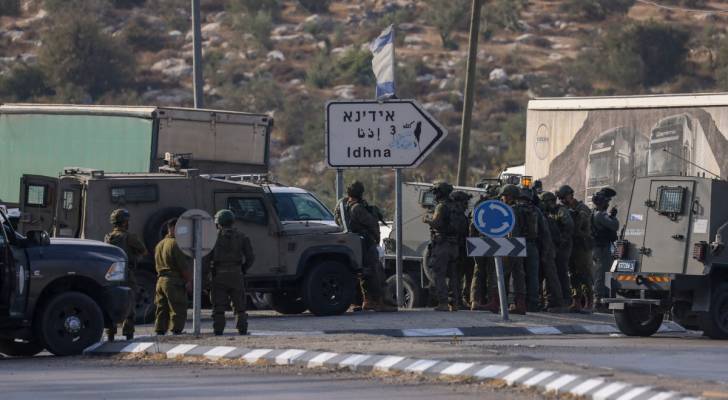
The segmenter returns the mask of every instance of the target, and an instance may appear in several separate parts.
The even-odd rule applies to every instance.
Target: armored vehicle
[[[50,239],[46,232],[30,231],[25,235],[16,232],[9,222],[6,213],[0,209],[0,313],[0,353],[10,356],[32,356],[45,349],[56,355],[79,354],[87,347],[100,340],[104,327],[110,327],[126,317],[130,299],[130,288],[125,286],[128,274],[125,253],[119,248],[96,241],[73,239]]]
[[[728,225],[728,209],[724,206],[728,195],[728,182],[701,177],[674,176],[636,178],[626,216],[626,220],[615,247],[615,262],[605,278],[611,297],[604,300],[614,312],[617,325],[623,333],[633,336],[649,336],[658,331],[665,314],[670,313],[674,321],[690,329],[702,329],[707,336],[717,339],[728,339]]]
[[[21,187],[22,229],[35,229],[40,226],[47,227],[58,237],[102,239],[110,229],[109,216],[113,209],[126,208],[130,213],[130,231],[142,237],[150,253],[163,235],[166,222],[191,208],[202,209],[212,214],[221,209],[231,209],[236,215],[236,226],[250,238],[255,255],[254,263],[247,272],[247,286],[250,291],[268,293],[272,308],[283,313],[300,313],[308,310],[317,315],[331,315],[345,312],[355,296],[354,277],[361,267],[361,238],[357,234],[341,232],[329,210],[312,194],[304,190],[267,182],[262,176],[242,175],[200,175],[193,169],[162,167],[158,173],[109,173],[99,170],[67,168],[60,177],[23,176]],[[156,276],[151,255],[137,267],[136,276],[139,286],[137,301],[137,315],[149,317],[153,315],[153,295]]]

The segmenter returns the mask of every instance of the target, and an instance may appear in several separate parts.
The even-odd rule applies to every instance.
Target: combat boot
[[[581,310],[581,305],[580,296],[578,295],[573,295],[572,298],[572,302],[570,306],[568,308],[569,312],[574,313],[579,313]]]
[[[365,294],[363,297],[361,308],[362,311],[374,311],[376,306],[376,302],[369,296]]]
[[[525,295],[515,295],[514,305],[513,303],[509,308],[509,312],[513,314],[526,315],[527,310],[526,299]]]

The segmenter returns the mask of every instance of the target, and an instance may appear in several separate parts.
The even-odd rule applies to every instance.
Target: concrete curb
[[[296,365],[308,368],[320,368],[347,369],[365,372],[376,371],[421,374],[438,377],[464,378],[479,381],[497,380],[506,382],[510,386],[524,386],[546,393],[568,394],[596,400],[697,400],[698,398],[671,391],[663,391],[657,388],[616,381],[609,381],[605,379],[568,374],[547,370],[538,370],[526,367],[515,367],[503,364],[492,364],[461,362],[452,362],[430,359],[420,359],[391,355],[357,354],[311,351],[299,349],[253,349],[223,346],[203,346],[192,344],[177,344],[146,342],[100,342],[83,351],[87,355],[139,354],[162,354],[171,359],[179,357],[200,357],[212,360],[226,359],[233,360],[243,360],[251,365],[260,362],[278,365]]]

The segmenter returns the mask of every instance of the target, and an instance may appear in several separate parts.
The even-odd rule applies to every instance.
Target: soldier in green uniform
[[[538,244],[540,260],[540,280],[546,282],[546,292],[544,302],[542,309],[548,312],[564,312],[565,308],[560,281],[557,270],[556,261],[556,252],[554,239],[548,219],[539,206],[534,206],[538,220]]]
[[[233,312],[236,316],[236,329],[240,335],[247,335],[247,321],[244,274],[254,262],[254,256],[249,238],[233,227],[235,217],[232,211],[225,209],[217,212],[214,219],[218,229],[218,237],[214,248],[211,254],[210,267],[212,277],[211,288],[211,296],[213,323],[213,330],[215,335],[222,335],[225,327],[225,309],[232,303]]]
[[[498,314],[500,307],[495,273],[494,260],[492,257],[476,257],[473,271],[473,275],[470,292],[471,296],[471,310],[475,310],[490,311]],[[498,198],[501,189],[497,186],[493,185],[488,185],[484,187],[487,191],[487,194],[482,196],[475,206],[476,207],[482,202]],[[471,219],[470,230],[470,235],[474,237],[478,236],[483,237],[484,235],[477,230]],[[483,291],[488,288],[487,298],[488,302],[483,305]],[[490,283],[496,282],[495,287]]]
[[[605,310],[601,303],[601,299],[608,296],[608,290],[605,285],[605,275],[611,267],[613,259],[611,250],[611,246],[617,238],[617,232],[619,228],[619,223],[616,217],[618,211],[614,207],[608,211],[610,199],[616,195],[615,190],[608,188],[604,188],[592,196],[592,202],[595,207],[591,218],[594,243],[593,258],[594,262],[592,272],[594,284],[594,303],[600,312]]]
[[[158,276],[155,293],[156,316],[154,330],[157,335],[164,335],[170,328],[170,319],[172,334],[182,334],[186,320],[188,300],[187,295],[192,283],[191,270],[191,259],[178,247],[175,237],[175,228],[177,219],[173,219],[167,225],[167,235],[157,245],[155,249],[155,266]]]
[[[470,308],[470,293],[474,269],[474,263],[473,258],[467,256],[466,239],[469,235],[468,223],[460,228],[457,241],[458,245],[458,254],[457,269],[456,273],[460,280],[461,293],[460,302]],[[452,201],[458,212],[465,216],[469,222],[470,218],[468,211],[469,201],[473,196],[463,191],[453,191],[450,196]]]
[[[377,217],[372,209],[363,198],[365,189],[363,184],[357,180],[347,187],[347,198],[341,200],[335,211],[335,221],[341,226],[346,225],[350,232],[357,233],[363,237],[363,260],[362,273],[360,277],[360,284],[363,300],[362,309],[366,311],[394,312],[397,308],[385,302],[384,297],[385,280],[383,268],[380,262],[377,247],[380,240],[380,231]]]
[[[527,298],[527,310],[532,312],[539,311],[540,287],[540,256],[538,243],[540,235],[539,224],[539,216],[533,203],[530,189],[520,189],[516,187],[518,194],[514,193],[516,200],[512,205],[516,216],[516,227],[519,231],[519,235],[512,235],[526,238],[526,243],[527,257],[523,260],[524,270],[526,276]],[[516,309],[518,306],[517,297],[516,299]]]
[[[428,255],[428,265],[434,273],[435,292],[438,304],[435,308],[436,311],[457,311],[460,304],[460,293],[459,284],[460,280],[457,274],[458,242],[459,227],[463,225],[467,226],[467,222],[464,216],[458,222],[458,211],[449,196],[454,188],[446,182],[438,182],[433,185],[432,191],[435,197],[436,204],[433,212],[425,214],[422,221],[430,226],[431,238]],[[452,294],[452,299],[448,300],[448,292]]]
[[[134,335],[135,311],[135,297],[137,289],[137,285],[135,275],[137,264],[140,259],[148,254],[146,247],[138,237],[132,233],[128,232],[130,215],[127,209],[118,209],[111,212],[110,221],[113,227],[111,232],[105,235],[104,242],[121,248],[125,253],[127,257],[128,277],[127,281],[132,293],[132,298],[130,302],[129,311],[126,318],[122,324],[122,333],[128,340],[132,340]],[[109,341],[113,341],[114,337],[117,332],[117,327],[114,326],[107,329],[107,336]]]
[[[572,237],[573,244],[570,262],[570,268],[572,292],[572,303],[569,308],[571,312],[589,311],[588,304],[592,300],[593,284],[591,267],[592,263],[591,210],[582,202],[574,198],[574,191],[569,185],[563,185],[557,190],[556,194],[561,203],[568,208],[574,221],[574,233]],[[586,304],[587,306],[583,309],[582,304]]]
[[[558,204],[556,195],[551,192],[543,192],[540,196],[540,204],[548,220],[553,242],[555,246],[556,252],[555,262],[561,288],[561,295],[564,304],[570,304],[571,298],[571,284],[569,278],[569,261],[571,256],[573,241],[574,222],[569,211],[565,206]]]

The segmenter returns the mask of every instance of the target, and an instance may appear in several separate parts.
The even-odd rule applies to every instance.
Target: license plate
[[[619,260],[617,263],[616,268],[616,272],[635,272],[636,261],[634,260]]]

